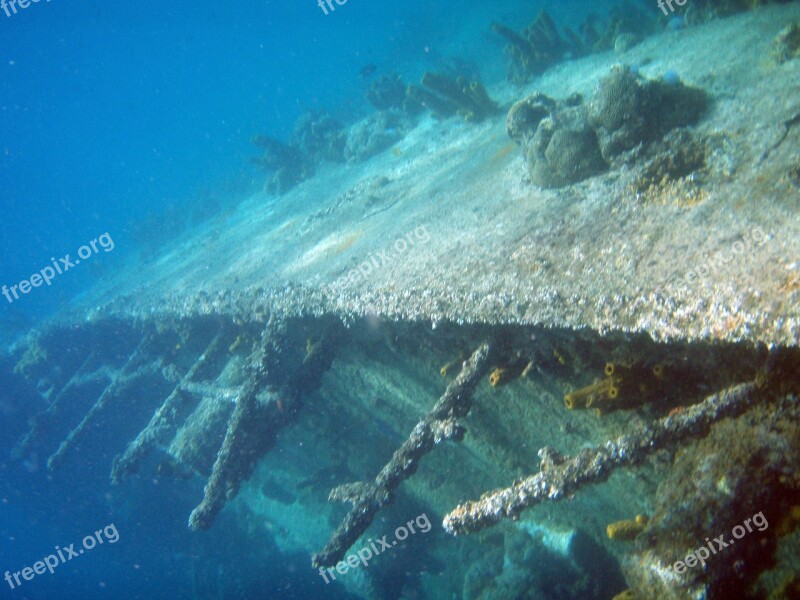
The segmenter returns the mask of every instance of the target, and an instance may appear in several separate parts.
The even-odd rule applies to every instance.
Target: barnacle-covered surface
[[[114,284],[91,300],[102,312],[126,316],[214,314],[240,314],[247,320],[273,308],[289,314],[334,312],[355,317],[368,314],[411,320],[530,324],[644,332],[658,339],[745,340],[792,344],[800,339],[798,289],[784,284],[797,275],[800,250],[796,146],[800,137],[800,70],[794,60],[775,67],[768,59],[772,40],[800,11],[795,2],[649,38],[623,55],[601,54],[555,67],[526,91],[490,90],[508,104],[535,90],[560,99],[579,92],[588,98],[616,61],[639,66],[640,74],[654,80],[675,69],[684,83],[705,90],[712,106],[691,132],[705,143],[702,165],[693,156],[669,158],[670,143],[630,157],[629,163],[566,188],[547,192],[527,182],[522,157],[509,151],[503,116],[477,124],[423,122],[390,151],[373,158],[362,169],[322,168],[318,174],[273,203],[257,197],[239,207],[236,214],[182,240],[142,272],[124,272],[125,285]],[[381,176],[383,183],[377,190],[363,169]],[[337,286],[334,294],[323,293],[332,282]]]

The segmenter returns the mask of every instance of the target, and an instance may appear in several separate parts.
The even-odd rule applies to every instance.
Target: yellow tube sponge
[[[607,534],[609,538],[615,541],[632,541],[642,532],[647,524],[648,520],[644,515],[637,515],[635,519],[631,520],[623,520],[612,523],[607,526]]]
[[[490,374],[489,381],[491,386],[496,387],[503,384],[508,382],[511,378],[508,369],[504,368],[497,368]]]
[[[496,387],[504,385],[518,378],[523,378],[529,375],[534,366],[533,361],[528,357],[521,353],[512,359],[504,362],[503,364],[492,371],[489,378],[489,382],[492,387]]]
[[[598,400],[617,398],[618,390],[615,380],[611,376],[590,385],[566,394],[564,398],[565,403],[568,409],[573,410],[577,408],[589,408],[596,404]]]
[[[567,394],[564,399],[567,408],[594,408],[598,415],[608,411],[635,407],[658,397],[659,393],[668,382],[664,366],[660,364],[651,365],[639,363],[607,362],[604,368],[605,378],[590,385]]]

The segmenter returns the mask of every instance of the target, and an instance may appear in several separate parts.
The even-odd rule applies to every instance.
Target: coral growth
[[[490,375],[489,382],[492,387],[497,387],[502,386],[518,378],[527,376],[533,365],[532,361],[524,354],[520,354],[512,359],[504,361],[503,365],[495,368]]]
[[[548,117],[556,110],[558,103],[544,94],[537,92],[526,98],[515,103],[508,112],[506,120],[506,130],[509,137],[521,146],[527,146],[536,131],[539,124],[542,120]],[[580,98],[576,98],[576,102],[580,102]]]
[[[411,85],[407,87],[407,94],[410,99],[431,110],[436,118],[445,118],[457,115],[462,116],[467,122],[478,122],[496,113],[498,109],[497,104],[490,98],[483,85],[478,80],[470,80],[462,76],[451,78],[445,75],[429,72],[425,72],[422,77],[421,83],[423,87]]]
[[[265,188],[269,193],[280,194],[284,193],[296,186],[300,182],[312,176],[314,172],[314,167],[308,158],[297,148],[279,141],[271,137],[259,135],[252,138],[252,143],[264,150],[261,157],[251,159],[254,163],[274,173],[268,181]]]
[[[574,95],[563,101],[556,101],[538,92],[514,104],[507,115],[507,133],[522,147],[532,182],[544,188],[559,187],[577,182],[602,172],[610,165],[616,166],[623,154],[645,144],[656,141],[672,129],[693,123],[702,115],[706,104],[704,91],[678,83],[670,84],[661,80],[644,80],[627,67],[615,66],[609,76],[601,80],[589,102],[585,104],[580,96]],[[688,153],[685,162],[694,165]],[[687,165],[673,165],[680,171]]]
[[[616,387],[614,379],[609,376],[603,379],[583,388],[576,390],[565,395],[564,399],[566,407],[571,410],[579,408],[590,408],[600,401],[606,400],[613,400],[617,398],[620,390]]]
[[[778,537],[787,531],[778,526],[782,517],[790,516],[800,488],[796,466],[800,460],[800,438],[797,434],[797,421],[800,417],[800,406],[796,396],[786,396],[776,405],[763,404],[753,407],[746,415],[718,422],[706,438],[682,450],[677,456],[669,475],[659,488],[656,499],[655,511],[646,531],[637,539],[637,551],[625,564],[627,580],[642,597],[674,598],[706,597],[711,598],[742,597],[761,572],[774,566]],[[712,560],[706,560],[703,568],[689,568],[679,577],[658,577],[656,565],[672,565],[686,558],[685,564],[690,565],[687,553],[707,545],[709,539],[718,535],[711,544],[714,551]],[[712,555],[709,550],[694,553]]]
[[[663,80],[648,80],[641,77],[625,66],[619,65],[613,68],[611,73],[600,81],[589,104],[589,121],[597,133],[603,159],[609,162],[622,153],[632,149],[641,143],[655,141],[674,128],[695,123],[704,112],[706,105],[706,95],[702,90],[679,83],[671,84]]]
[[[782,537],[795,531],[800,525],[800,505],[797,504],[790,507],[782,517],[776,529],[776,534],[778,537]]]
[[[787,577],[780,587],[774,590],[770,595],[768,600],[796,600],[800,599],[800,576],[796,575],[792,575]]]
[[[559,187],[574,183],[603,171],[606,167],[600,152],[596,134],[589,125],[587,111],[579,96],[574,96],[560,103],[542,94],[537,93],[513,105],[507,117],[506,125],[509,136],[522,146],[532,183],[546,188]]]
[[[373,113],[352,127],[344,148],[344,156],[348,162],[355,163],[364,161],[390,147],[402,138],[402,132],[405,126],[405,121],[401,113],[394,111],[382,111]]]
[[[390,76],[384,75],[377,79],[373,80],[369,88],[366,93],[366,99],[373,107],[380,111],[389,110],[395,110],[403,112],[410,115],[416,114],[423,108],[420,103],[412,99],[406,92],[407,86],[400,75],[394,74]]]
[[[693,25],[707,22],[711,20],[747,11],[751,11],[756,9],[761,6],[773,3],[784,3],[788,0],[694,0],[690,9],[685,10],[684,15],[688,22]]]
[[[515,83],[525,83],[533,76],[542,72],[552,65],[562,60],[568,53],[579,54],[583,52],[583,45],[573,32],[566,33],[569,42],[561,36],[551,17],[546,11],[542,10],[534,21],[519,34],[507,27],[498,23],[492,23],[492,30],[508,42],[506,52],[510,59],[508,79]]]
[[[347,133],[343,125],[330,115],[324,112],[310,112],[302,115],[295,124],[290,145],[298,149],[313,163],[318,163],[324,160],[335,162],[343,162],[345,145],[347,138]]]
[[[455,369],[461,365],[465,357],[462,352],[457,359],[452,360],[448,362],[440,368],[439,372],[442,377],[447,377]]]
[[[696,204],[705,197],[705,192],[700,185],[707,170],[707,163],[710,150],[707,140],[699,138],[686,129],[680,127],[666,135],[663,140],[652,145],[648,152],[651,157],[647,159],[640,173],[632,184],[631,189],[636,198],[646,202],[663,204],[670,203],[684,206]]]
[[[776,63],[781,64],[797,57],[800,56],[800,22],[795,22],[786,26],[773,41],[771,49],[771,56]]]
[[[550,67],[568,58],[575,58],[589,53],[615,49],[621,53],[632,47],[643,37],[655,30],[655,19],[632,2],[624,2],[608,11],[609,19],[605,22],[595,16],[590,16],[580,25],[578,34],[566,26],[560,31],[547,11],[542,10],[534,21],[519,33],[504,25],[497,23],[492,23],[492,30],[507,41],[506,52],[509,58],[508,80],[514,83],[523,84]]]
[[[561,120],[544,120],[540,126],[527,154],[527,159],[532,181],[543,187],[559,187],[577,182],[602,172],[606,167],[598,150],[597,137],[594,131],[586,125],[585,114],[581,108],[577,107],[561,113]]]

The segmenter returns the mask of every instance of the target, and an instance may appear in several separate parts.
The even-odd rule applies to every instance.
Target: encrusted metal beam
[[[685,439],[705,435],[713,423],[725,417],[735,417],[745,412],[754,400],[758,387],[755,383],[737,384],[677,413],[663,418],[644,429],[621,437],[602,446],[583,449],[573,457],[566,457],[547,447],[540,450],[541,465],[539,473],[517,481],[512,486],[484,494],[481,499],[460,504],[444,518],[443,527],[449,533],[455,535],[472,533],[495,525],[505,518],[516,519],[523,510],[548,500],[557,500],[575,493],[585,485],[605,481],[617,468],[641,462],[655,451],[670,447]]]
[[[119,484],[129,473],[135,472],[152,447],[159,444],[166,444],[168,435],[174,429],[174,421],[178,415],[180,406],[185,399],[183,394],[187,387],[192,381],[199,369],[210,361],[216,359],[224,345],[223,332],[218,332],[201,355],[173,389],[160,407],[156,411],[148,424],[127,447],[125,451],[114,459],[111,474],[112,483]]]
[[[87,375],[84,372],[88,365],[92,364],[96,353],[91,352],[45,410],[33,416],[29,421],[30,429],[20,442],[15,447],[12,454],[15,459],[22,458],[27,452],[30,447],[38,443],[44,436],[45,423],[55,420],[61,411],[63,398],[67,392],[78,385],[91,381],[96,381],[104,377],[114,379],[105,368]]]
[[[81,421],[67,436],[61,443],[59,447],[48,459],[47,466],[50,472],[59,466],[67,452],[86,429],[92,421],[106,406],[111,399],[116,397],[134,381],[138,380],[141,376],[162,370],[160,359],[149,363],[144,362],[147,358],[147,351],[152,338],[146,335],[118,373],[104,390],[98,399]]]
[[[340,486],[331,491],[328,499],[353,502],[353,506],[324,548],[312,557],[313,567],[330,567],[336,565],[344,556],[347,551],[366,530],[379,510],[390,503],[393,491],[417,470],[420,460],[440,442],[450,439],[461,440],[465,431],[459,420],[467,415],[472,405],[472,395],[475,388],[490,367],[493,356],[493,347],[483,343],[464,364],[461,371],[428,414],[415,426],[409,437],[395,453],[373,481],[351,483]]]
[[[309,347],[305,358],[278,390],[269,386],[272,380],[267,367],[274,358],[273,354],[281,350],[280,340],[285,331],[283,322],[268,325],[250,360],[251,372],[238,399],[233,413],[230,418],[222,446],[218,454],[206,487],[203,500],[190,515],[189,526],[195,530],[209,528],[226,502],[237,494],[242,482],[251,476],[258,461],[274,444],[279,431],[294,419],[301,409],[306,396],[320,385],[323,373],[332,365],[334,346],[324,338],[317,344]]]

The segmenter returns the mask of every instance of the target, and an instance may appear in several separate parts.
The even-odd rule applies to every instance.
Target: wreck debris
[[[378,511],[383,507],[391,503],[393,491],[406,479],[415,472],[422,457],[443,441],[451,439],[461,441],[465,431],[459,420],[467,415],[471,408],[473,391],[490,367],[494,348],[485,342],[465,361],[459,374],[448,386],[445,392],[434,406],[414,428],[409,437],[395,453],[373,481],[352,483],[339,486],[330,492],[329,499],[353,502],[353,506],[324,548],[312,557],[313,567],[330,567],[337,564],[356,540],[366,531]]]
[[[170,392],[138,435],[113,462],[111,477],[113,483],[119,483],[136,470],[151,451],[156,449],[165,454],[158,469],[158,474],[171,473],[184,477],[193,473],[210,474],[203,500],[190,516],[190,525],[196,529],[209,528],[227,500],[234,497],[243,481],[250,477],[257,462],[274,443],[278,432],[297,416],[306,396],[320,386],[323,373],[332,365],[334,345],[326,327],[305,348],[305,353],[289,351],[297,332],[282,316],[272,315],[264,332],[248,358],[230,353],[250,334],[238,334],[227,325],[209,332],[199,355],[193,353],[183,372],[168,361],[184,344],[164,343],[163,333],[171,331],[161,323],[153,331],[145,334],[120,368],[103,365],[92,372],[93,358],[85,359],[48,408],[32,421],[32,429],[15,451],[20,457],[45,434],[46,425],[58,417],[71,394],[67,392],[88,382],[109,381],[90,409],[49,458],[47,465],[50,470],[57,469],[67,454],[108,411],[111,404],[124,398],[126,390],[144,377],[157,376],[161,385],[168,383]],[[216,378],[204,380],[206,372],[217,372]],[[185,343],[191,329],[187,324],[183,339]]]
[[[189,518],[190,529],[208,529],[227,500],[234,498],[242,482],[249,478],[253,471],[257,460],[273,445],[276,429],[283,425],[281,412],[277,407],[277,396],[271,395],[266,403],[258,399],[258,392],[266,377],[266,373],[259,367],[254,376],[250,378],[237,403],[228,425],[224,440],[213,467],[212,473],[205,488],[203,500],[192,512]]]
[[[325,338],[308,346],[303,361],[278,390],[270,385],[277,374],[269,374],[268,366],[274,362],[273,355],[281,345],[276,342],[284,327],[283,323],[271,323],[265,330],[257,347],[251,356],[250,363],[251,373],[244,386],[229,421],[222,446],[219,451],[206,487],[203,500],[193,511],[189,518],[189,525],[192,530],[208,529],[227,500],[232,499],[237,494],[242,482],[251,476],[259,459],[274,445],[277,433],[297,415],[307,394],[320,385],[322,376],[332,364],[333,357],[332,346]]]
[[[677,599],[692,598],[766,598],[771,585],[761,580],[760,575],[777,565],[782,536],[790,532],[793,526],[783,527],[800,490],[800,478],[796,467],[800,459],[800,437],[797,433],[800,405],[797,396],[790,393],[774,402],[757,404],[740,417],[723,420],[714,426],[709,435],[677,453],[653,498],[653,517],[637,540],[632,552],[622,563],[628,585],[642,598]],[[702,564],[704,554],[709,555],[714,556],[701,568],[688,568],[692,555]],[[710,544],[704,553],[703,538],[731,541]],[[714,537],[725,532],[731,532],[736,541],[733,545],[729,535]],[[681,577],[660,577],[669,570]]]
[[[81,421],[67,436],[61,443],[59,447],[48,459],[47,466],[48,470],[52,471],[60,465],[66,453],[74,444],[79,437],[99,414],[103,411],[110,400],[121,395],[124,390],[134,381],[138,380],[144,375],[163,370],[160,358],[150,362],[145,362],[148,358],[148,351],[153,338],[149,336],[145,336],[131,355],[120,371],[116,374],[92,407],[86,414]]]
[[[45,410],[31,418],[29,423],[30,429],[13,450],[12,455],[16,460],[23,457],[32,446],[38,444],[45,435],[45,424],[56,420],[62,409],[62,402],[67,392],[87,380],[104,378],[109,374],[107,368],[91,373],[85,373],[87,367],[93,363],[96,353],[91,352]]]
[[[206,349],[174,388],[164,402],[155,413],[148,424],[128,446],[122,455],[115,457],[112,468],[111,477],[113,483],[121,483],[129,473],[136,471],[139,465],[153,446],[166,443],[168,434],[173,430],[174,420],[178,414],[179,406],[185,401],[184,394],[197,373],[204,365],[215,360],[220,352],[224,347],[222,332],[218,332]]]
[[[454,535],[472,533],[497,524],[504,518],[517,518],[524,509],[549,500],[558,500],[576,492],[585,485],[604,481],[619,467],[639,463],[656,450],[672,446],[683,439],[700,436],[707,432],[713,423],[725,417],[735,416],[747,410],[753,401],[758,389],[755,383],[746,383],[733,386],[709,397],[677,414],[660,419],[649,427],[608,442],[603,446],[583,449],[573,457],[567,457],[548,447],[540,449],[541,469],[539,473],[517,481],[512,486],[485,494],[480,500],[467,502],[457,507],[444,518],[443,529]]]

